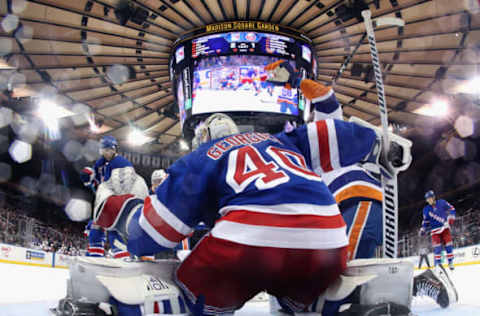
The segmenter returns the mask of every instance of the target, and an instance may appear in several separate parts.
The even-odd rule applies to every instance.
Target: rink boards
[[[0,244],[0,263],[8,263],[43,267],[64,268],[68,268],[69,256],[44,251],[40,250],[21,247],[5,244]]]
[[[454,249],[454,266],[460,266],[475,265],[480,264],[480,244],[470,246]],[[410,261],[414,264],[417,269],[419,261],[420,256],[413,256],[405,258]],[[428,257],[430,265],[433,265],[434,263],[433,253],[429,253]],[[422,270],[427,268],[425,261],[422,265]],[[442,257],[444,265],[447,260]]]
[[[68,268],[69,256],[33,249],[15,246],[4,244],[0,244],[0,263],[8,263],[34,266],[60,268]],[[455,266],[460,266],[480,264],[480,244],[454,249],[454,262]],[[413,263],[417,268],[419,261],[419,255],[405,258]],[[431,252],[428,256],[430,264],[433,265],[433,255]],[[422,268],[426,268],[426,263],[424,263]]]

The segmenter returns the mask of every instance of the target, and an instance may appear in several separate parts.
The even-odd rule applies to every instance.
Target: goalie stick
[[[348,65],[366,37],[368,32],[364,32],[361,38],[356,45],[352,52],[345,60],[338,71],[333,78],[331,85],[335,86],[336,81],[340,78]],[[383,26],[397,26],[399,27],[405,24],[403,20],[399,18],[389,17],[381,17],[372,22],[373,28]]]
[[[382,173],[381,178],[383,193],[383,257],[393,258],[397,258],[398,242],[398,185],[396,172],[392,172],[391,179]],[[370,52],[375,76],[378,101],[383,135],[382,139],[385,154],[389,152],[390,143],[388,129],[388,114],[381,68],[376,43],[370,10],[364,10],[362,13],[370,47]],[[390,165],[390,170],[393,170]]]

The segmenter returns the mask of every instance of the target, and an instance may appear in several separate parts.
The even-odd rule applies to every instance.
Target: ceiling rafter
[[[204,7],[207,11],[211,17],[212,19],[212,21],[217,22],[217,20],[215,16],[211,10],[209,6],[205,1],[206,0],[201,0],[201,2]],[[203,23],[207,24],[206,22]]]
[[[106,88],[114,86],[120,86],[137,82],[145,81],[149,81],[158,83],[154,80],[166,77],[163,75],[159,75],[161,76],[151,77],[145,77],[137,79],[132,79],[123,83],[119,85],[113,83],[109,81],[103,84],[93,86],[85,86],[75,87],[66,89],[62,89],[58,90],[64,93],[74,93],[89,90],[102,88]],[[108,76],[104,76],[105,79]],[[168,80],[166,81],[162,81],[164,82],[168,82]]]
[[[293,1],[293,2],[288,9],[285,10],[285,11],[280,17],[277,22],[278,24],[282,24],[283,19],[289,14],[292,9],[293,11],[293,9],[298,3],[298,1]]]
[[[375,20],[377,18],[392,14],[396,12],[416,6],[427,2],[434,1],[432,0],[411,0],[412,3],[399,5],[388,10],[372,10],[372,20]],[[319,37],[324,36],[330,33],[336,32],[359,23],[357,20],[354,19],[348,22],[343,23],[339,26],[335,28],[322,33],[318,34],[314,36],[310,36],[311,39],[314,40]],[[324,26],[336,21],[340,18],[336,17],[329,20],[307,31],[307,35],[319,29]]]
[[[155,14],[156,16],[160,17],[173,24],[185,31],[187,29],[186,28],[180,25],[175,21],[164,15],[159,11],[152,8],[140,2],[135,0],[130,0],[134,3],[140,7]],[[155,23],[150,20],[147,20],[144,22],[150,24],[175,34],[176,33],[171,30],[166,28],[157,23]],[[89,0],[95,2],[105,7],[107,7],[111,9],[116,9],[113,6],[100,0]]]
[[[185,28],[177,24],[176,22],[165,16],[156,10],[152,9],[140,2],[132,0],[132,2],[134,2],[140,7],[148,11],[152,12],[156,15],[175,25],[176,25],[184,30],[185,30]],[[97,3],[101,5],[110,9],[114,9],[115,11],[115,7],[111,5],[100,0],[89,0]],[[148,20],[144,22],[155,26],[165,30],[165,31],[170,32],[175,34],[176,33],[171,30],[166,28],[158,24]]]
[[[23,17],[19,17],[19,21],[36,23],[48,25],[61,27],[83,31],[97,34],[101,34],[135,41],[145,42],[151,44],[170,48],[170,45],[152,41],[139,36],[135,37],[128,36],[115,33],[111,33],[103,31],[91,29],[87,27],[71,25],[55,22],[41,20],[37,20],[29,18]],[[2,18],[6,16],[1,14],[0,14]],[[171,39],[166,39],[169,40]]]
[[[256,19],[259,20],[260,20],[260,18],[263,12],[265,5],[265,1],[267,0],[261,0],[260,8],[259,9]]]
[[[275,6],[274,7],[271,11],[271,12],[266,20],[270,22],[274,14],[277,10],[281,0],[276,0]]]
[[[460,30],[458,29],[452,29],[448,31],[441,30],[439,31],[437,30],[431,33],[427,33],[423,30],[421,34],[415,34],[405,35],[399,34],[391,35],[391,37],[380,36],[376,36],[376,42],[381,43],[389,41],[394,41],[400,39],[402,40],[435,36],[456,33]],[[465,14],[465,11],[461,11],[451,12],[446,14],[438,15],[411,21],[405,21],[405,25],[404,27],[413,25],[419,23],[428,22],[428,21],[432,22],[437,19],[456,15]],[[342,40],[347,43],[351,43],[348,40],[354,37],[361,36],[364,32],[358,32],[354,33],[351,33],[347,35],[343,35],[339,38],[329,39],[328,40],[315,42],[316,46],[321,45],[331,42]],[[326,49],[337,48],[349,47],[355,45],[338,45],[326,48]],[[387,26],[381,28],[380,31],[391,29],[398,28],[397,26]],[[325,50],[324,48],[320,48],[315,51]],[[362,41],[366,44],[368,44],[368,40]],[[472,30],[477,30],[479,29],[472,28]]]
[[[203,17],[199,14],[197,10],[195,10],[189,2],[188,0],[183,1],[183,2],[190,10],[203,24],[207,24],[207,23]]]
[[[159,0],[162,4],[179,16],[185,20],[185,21],[193,27],[198,27],[198,25],[194,24],[190,19],[180,12],[166,1],[163,0]],[[137,0],[130,0],[132,1],[138,5],[142,6],[144,8],[149,10],[153,12],[159,16],[165,17],[160,11],[156,10],[153,9],[149,7]],[[176,21],[172,23],[176,24]]]
[[[57,9],[72,13],[94,19],[100,20],[108,23],[112,23],[122,27],[140,32],[161,38],[172,40],[175,38],[168,38],[164,35],[155,32],[149,31],[147,29],[139,27],[135,27],[131,25],[124,25],[120,24],[117,20],[113,19],[108,19],[102,16],[95,15],[87,12],[83,10],[82,11],[62,6],[58,6],[44,0],[28,0],[31,2],[43,5]],[[154,25],[161,29],[166,30],[165,31],[175,35],[176,34],[174,31],[170,30],[158,25]],[[94,1],[96,0],[91,0]]]
[[[151,104],[153,104],[172,95],[171,94],[167,94],[154,99],[147,102],[139,103],[138,106],[135,106],[125,112],[112,115],[112,117],[118,117],[124,115],[128,115],[140,109],[147,107]],[[161,104],[155,109],[150,108],[151,111],[158,111],[172,104],[172,103],[167,100],[168,101],[162,104]]]
[[[168,63],[168,57],[154,56],[147,56],[139,54],[135,55],[113,54],[98,54],[88,55],[84,53],[78,53],[58,53],[54,54],[57,56],[82,57],[90,57],[94,58],[96,57],[127,58],[147,58],[152,59],[167,60]],[[25,52],[28,54],[32,56],[47,56],[51,55],[51,54],[44,52]],[[14,52],[13,55],[17,55],[22,54],[19,52]]]
[[[317,16],[320,16],[326,13],[337,6],[343,2],[343,0],[337,0],[337,1],[326,7],[322,10],[321,11]],[[304,28],[307,24],[311,23],[311,20],[308,20],[297,27],[300,29],[304,29]],[[307,32],[309,31],[304,30]]]
[[[110,63],[89,63],[87,64],[83,64],[61,65],[49,65],[30,67],[16,67],[17,70],[25,70],[42,69],[46,70],[51,69],[63,69],[74,68],[72,69],[79,68],[91,68],[98,67],[96,68],[107,67],[114,65]],[[141,62],[138,62],[134,63],[122,63],[122,65],[127,66],[168,66],[168,64],[148,63]],[[10,69],[0,68],[0,71],[7,71]]]
[[[222,3],[222,0],[217,0],[217,3],[221,11],[223,18],[224,21],[228,20],[228,15],[227,15],[224,7]]]
[[[99,42],[95,42],[87,40],[78,40],[62,39],[49,36],[43,36],[34,34],[30,39],[32,40],[43,41],[63,43],[69,43],[83,45],[107,47],[118,48],[137,50],[144,52],[148,52],[161,53],[165,54],[170,52],[170,49],[164,49],[162,50],[133,45],[131,46],[112,43]],[[91,56],[95,56],[95,54],[90,54]],[[4,37],[1,34],[0,37]],[[169,47],[167,44],[165,47]]]

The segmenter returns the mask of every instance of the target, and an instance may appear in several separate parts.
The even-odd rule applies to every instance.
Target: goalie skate
[[[446,279],[442,272],[433,271],[429,269],[424,272],[416,277],[414,279],[413,296],[427,296],[431,298],[437,302],[442,308],[446,308],[452,304],[458,301],[458,296],[455,289],[451,283]]]

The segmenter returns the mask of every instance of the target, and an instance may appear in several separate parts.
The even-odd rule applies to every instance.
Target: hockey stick
[[[391,178],[386,177],[382,172],[381,178],[383,193],[383,257],[396,258],[398,249],[398,198],[397,177],[396,172],[392,172]],[[364,10],[362,13],[370,47],[370,51],[375,77],[379,108],[383,135],[382,139],[384,152],[387,153],[389,152],[390,143],[388,129],[388,114],[381,68],[376,43],[370,10]],[[393,170],[390,165],[390,170]]]
[[[340,68],[334,77],[333,77],[331,85],[335,86],[336,81],[341,77],[346,68],[366,37],[368,32],[364,32],[361,38],[350,55],[349,55]],[[382,17],[372,22],[374,26],[372,27],[387,26],[404,26],[404,22],[401,18],[387,17]]]

